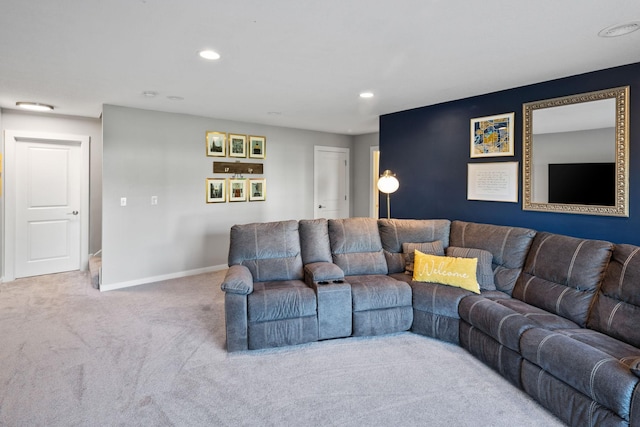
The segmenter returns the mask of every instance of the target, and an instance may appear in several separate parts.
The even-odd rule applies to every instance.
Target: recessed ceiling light
[[[370,98],[374,97],[374,94],[371,92],[363,92],[358,95],[362,98]]]
[[[199,52],[199,56],[205,59],[210,60],[216,60],[220,59],[221,55],[216,52],[212,50],[203,50]]]
[[[16,102],[16,106],[20,107],[21,108],[33,111],[50,111],[54,109],[55,108],[51,105],[33,102]]]
[[[167,99],[174,101],[179,101],[184,100],[184,98],[180,96],[167,96]]]
[[[600,31],[598,34],[601,37],[616,37],[626,35],[640,29],[640,21],[634,21],[621,24],[617,24],[606,28]]]
[[[142,94],[144,96],[150,98],[156,97],[158,94],[158,92],[154,91],[143,91]]]

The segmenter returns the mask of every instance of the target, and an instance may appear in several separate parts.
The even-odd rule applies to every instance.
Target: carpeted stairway
[[[223,294],[219,287],[224,271],[103,293],[89,285],[88,273],[72,272],[0,284],[0,425],[13,426],[369,426],[558,426],[562,424],[518,389],[457,346],[409,333],[378,337],[335,340],[287,348],[228,354],[224,348]]]

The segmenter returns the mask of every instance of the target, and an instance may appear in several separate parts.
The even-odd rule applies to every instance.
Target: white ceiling
[[[640,19],[640,0],[250,0],[2,0],[0,6],[0,108],[15,108],[16,101],[33,101],[55,105],[55,113],[99,118],[103,104],[108,104],[348,134],[377,132],[379,115],[640,61],[640,31],[619,38],[598,38],[598,31],[612,25]],[[207,62],[196,55],[201,48],[213,48],[223,56],[218,62]],[[360,99],[358,94],[365,89],[376,93],[373,99]],[[142,91],[158,91],[156,98],[143,97]],[[184,100],[170,100],[166,96],[181,96]]]

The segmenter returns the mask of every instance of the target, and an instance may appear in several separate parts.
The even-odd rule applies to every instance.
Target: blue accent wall
[[[443,103],[380,116],[380,170],[391,169],[400,181],[400,189],[391,196],[391,215],[395,218],[440,218],[525,227],[585,238],[608,240],[615,243],[640,244],[640,63],[628,65]],[[630,85],[629,162],[629,218],[522,211],[522,151],[523,103],[611,88]],[[498,162],[519,161],[518,203],[479,201],[467,201],[467,163]],[[514,157],[470,158],[470,119],[509,112],[515,112],[515,153]],[[380,197],[380,217],[386,217],[386,197]]]

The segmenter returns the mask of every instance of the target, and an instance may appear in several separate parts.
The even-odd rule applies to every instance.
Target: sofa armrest
[[[315,284],[328,284],[323,282],[344,281],[344,273],[342,269],[335,264],[328,262],[317,262],[306,264],[304,268],[305,281],[310,287],[315,287]]]
[[[225,292],[243,295],[247,295],[253,293],[253,278],[248,268],[242,265],[231,265],[220,288]]]
[[[345,281],[343,270],[335,264],[328,262],[316,262],[305,265],[305,283],[315,291],[317,300],[318,335],[320,340],[345,337],[352,335],[352,306],[351,285]]]

